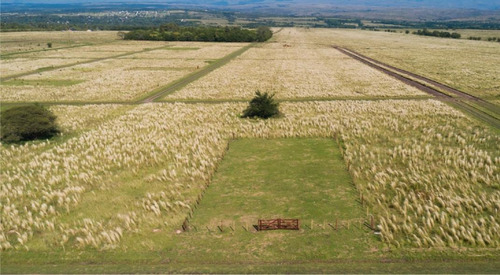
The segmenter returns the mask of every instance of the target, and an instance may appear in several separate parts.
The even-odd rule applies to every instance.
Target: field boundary
[[[156,101],[172,93],[181,89],[191,83],[199,79],[213,71],[218,68],[222,67],[233,59],[237,57],[245,52],[252,47],[256,45],[256,43],[251,43],[251,44],[237,50],[196,71],[184,77],[164,86],[154,90],[147,95],[139,98],[135,103],[148,103]]]
[[[148,48],[138,51],[128,52],[116,55],[106,57],[87,60],[85,61],[72,63],[63,65],[40,68],[36,70],[17,74],[4,77],[0,78],[0,81],[6,81],[8,80],[35,74],[43,72],[51,71],[75,66],[84,64],[88,64],[101,61],[118,58],[135,54],[147,52],[157,50],[164,48],[171,47],[170,45],[164,45],[164,46],[152,48]]]
[[[337,46],[332,47],[346,55],[367,65],[399,80],[406,84],[416,88],[433,96],[439,100],[446,103],[479,120],[497,129],[500,129],[500,107],[493,104],[482,99],[427,78],[386,64],[358,53],[349,49]]]
[[[403,101],[407,100],[420,101],[427,100],[436,98],[429,96],[422,96],[420,97],[377,97],[355,98],[348,98],[344,97],[340,98],[314,98],[292,99],[278,99],[275,101],[282,103],[318,102],[341,101],[377,101],[392,100]],[[45,102],[0,102],[2,107],[10,107],[28,105],[37,103],[45,106],[72,105],[78,106],[89,105],[107,105],[111,104],[116,105],[141,105],[145,102],[123,101],[51,101]],[[219,99],[209,100],[194,99],[192,100],[188,99],[184,100],[173,99],[171,100],[159,100],[149,103],[156,103],[175,104],[179,103],[186,104],[214,104],[237,103],[248,103],[251,99],[227,99],[217,100]]]
[[[3,54],[0,54],[0,58],[6,58],[11,59],[11,56],[24,54],[31,53],[42,52],[58,50],[74,48],[77,48],[87,46],[91,46],[104,45],[118,42],[121,39],[115,39],[117,40],[112,40],[108,42],[96,43],[82,43],[70,46],[66,46],[55,48],[46,48],[38,50],[34,50],[18,52],[11,52]],[[18,57],[12,57],[12,59],[16,58]]]
[[[19,52],[13,52],[2,54],[0,54],[0,58],[14,59],[16,57],[12,58],[10,57],[12,56],[26,54],[39,52],[43,52],[50,51],[66,49],[73,48],[81,47],[85,46],[94,45],[92,44],[76,44],[78,45],[60,47],[58,48],[46,48],[38,50],[34,50]]]
[[[276,98],[275,101],[282,103],[312,102],[344,101],[372,101],[395,100],[424,100],[435,99],[431,96],[425,95],[423,96],[415,96],[407,97],[399,96],[379,97],[375,96],[359,97],[345,97],[317,98],[286,98],[282,99]],[[157,103],[176,103],[195,104],[204,103],[208,104],[237,103],[247,103],[252,99],[248,98],[249,99],[180,99],[162,100]]]

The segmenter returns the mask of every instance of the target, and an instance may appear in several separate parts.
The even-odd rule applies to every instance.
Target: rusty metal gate
[[[258,223],[258,229],[259,231],[266,230],[276,230],[280,229],[291,230],[299,230],[299,220],[297,219],[273,219],[269,220],[259,220]]]

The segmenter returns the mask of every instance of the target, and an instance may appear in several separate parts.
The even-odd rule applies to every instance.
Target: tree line
[[[273,34],[271,30],[267,27],[261,26],[254,30],[248,29],[244,29],[240,27],[218,27],[196,26],[180,26],[174,23],[171,23],[162,25],[158,28],[138,30],[134,30],[129,32],[124,35],[124,39],[129,40],[145,40],[168,41],[190,41],[213,42],[264,42],[271,38]]]
[[[328,28],[349,28],[354,29],[359,27],[363,27],[363,22],[359,19],[323,19],[323,20]],[[316,25],[319,26],[321,25]]]
[[[430,31],[425,28],[422,30],[418,30],[417,32],[413,32],[413,34],[427,36],[431,36],[447,38],[452,38],[457,39],[461,38],[461,35],[458,33],[454,32],[452,33],[444,31]]]
[[[463,21],[427,21],[423,22],[419,21],[412,21],[390,20],[372,20],[372,23],[376,23],[388,25],[393,25],[392,29],[393,28],[407,28],[417,28],[440,29],[483,29],[500,30],[500,22],[496,21],[471,21],[467,20]]]

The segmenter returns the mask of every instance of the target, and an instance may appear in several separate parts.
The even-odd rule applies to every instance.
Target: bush
[[[23,106],[15,107],[2,111],[0,119],[1,125],[1,138],[2,142],[9,143],[39,139],[45,139],[50,138],[60,133],[60,131],[55,122],[56,116],[49,110],[40,105],[36,104],[36,105]]]
[[[255,96],[250,102],[248,107],[244,111],[242,117],[244,118],[249,117],[253,118],[254,117],[258,117],[266,119],[275,116],[279,115],[279,104],[274,99],[274,94],[270,95],[266,92],[267,93],[262,93],[259,91],[257,91]]]

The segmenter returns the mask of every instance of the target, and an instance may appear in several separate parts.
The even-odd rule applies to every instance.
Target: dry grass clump
[[[72,105],[55,105],[50,107],[50,109],[57,117],[57,122],[61,129],[63,131],[67,133],[85,130],[89,130],[95,126],[107,120],[120,111],[126,108],[122,105],[112,104],[107,104],[103,105],[84,105],[80,106]]]
[[[231,139],[240,138],[326,137],[338,140],[341,144],[346,164],[369,212],[373,213],[383,241],[394,246],[407,247],[500,247],[498,213],[500,197],[499,186],[500,140],[498,136],[438,101],[354,101],[290,103],[281,105],[283,118],[258,121],[238,118],[246,104],[145,104],[63,143],[52,146],[31,155],[29,159],[10,158],[12,162],[2,163],[0,199],[2,223],[0,230],[0,244],[3,249],[30,247],[30,239],[51,237],[50,245],[81,248],[113,249],[119,247],[127,235],[148,233],[153,228],[160,225],[171,229],[179,227],[214,174]],[[101,204],[119,195],[122,182],[106,187],[120,171],[128,173],[146,189],[134,195],[134,201],[127,200],[127,207],[109,211],[105,216],[75,217],[71,220],[59,218],[70,216],[75,209],[84,202],[89,193],[112,188],[113,197],[103,197]],[[1,156],[28,153],[30,146],[2,147]]]

